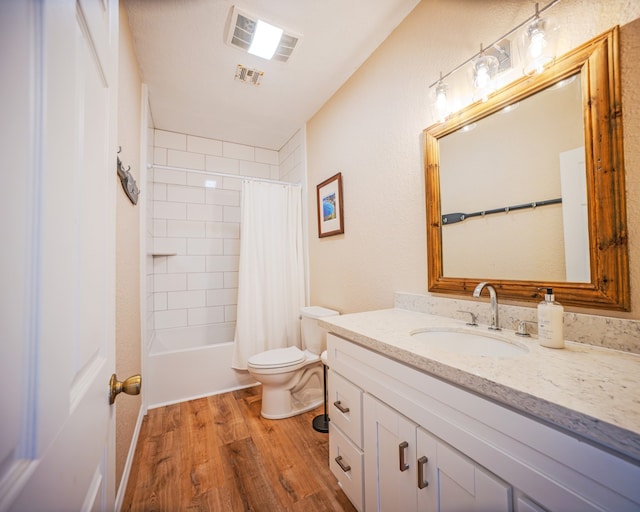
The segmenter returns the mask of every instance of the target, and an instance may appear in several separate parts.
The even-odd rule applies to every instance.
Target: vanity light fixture
[[[523,74],[528,75],[533,75],[541,72],[555,61],[555,45],[556,27],[552,18],[548,17],[541,18],[538,6],[538,2],[534,5],[536,11],[533,20],[522,34],[522,43],[524,50]]]
[[[557,26],[551,17],[542,17],[541,14],[561,0],[553,0],[541,9],[536,2],[535,13],[485,48],[481,44],[480,51],[444,75],[440,72],[440,78],[431,84],[428,89],[435,88],[435,113],[439,121],[444,121],[448,115],[454,111],[451,105],[464,106],[466,93],[456,94],[457,88],[454,80],[453,88],[450,79],[447,85],[443,81],[464,68],[468,69],[470,62],[474,91],[473,100],[486,100],[489,94],[494,91],[497,78],[503,72],[513,68],[520,63],[525,75],[531,75],[543,70],[555,61],[555,44],[557,32]],[[520,39],[519,50],[520,56],[519,61],[514,62],[512,52],[513,47],[509,38],[514,34]],[[515,79],[511,73],[506,73],[502,78]],[[464,86],[460,88],[466,90]]]

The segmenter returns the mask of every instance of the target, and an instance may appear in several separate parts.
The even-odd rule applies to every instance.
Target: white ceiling
[[[126,7],[143,82],[148,85],[150,106],[156,128],[277,150],[281,148],[296,131],[301,128],[368,57],[417,4],[420,0],[238,0],[126,0]],[[266,61],[225,44],[226,31],[234,4],[244,11],[302,36],[289,62]],[[254,86],[234,80],[237,64],[264,71],[260,86]]]

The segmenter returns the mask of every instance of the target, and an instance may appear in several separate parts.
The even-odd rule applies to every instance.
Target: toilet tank
[[[337,311],[317,306],[301,307],[301,331],[303,348],[314,354],[320,355],[326,348],[326,330],[319,326],[317,320],[319,318],[335,316],[340,315]]]

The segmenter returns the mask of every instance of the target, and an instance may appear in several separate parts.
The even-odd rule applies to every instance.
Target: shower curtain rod
[[[289,182],[277,180],[240,175],[218,172],[179,167],[154,164],[148,164],[149,169],[153,168],[160,169],[191,172],[199,174],[212,175],[226,178],[243,179],[260,182],[294,186],[301,186],[300,183]]]

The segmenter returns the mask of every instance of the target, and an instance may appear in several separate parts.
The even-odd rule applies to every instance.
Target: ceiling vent
[[[232,10],[231,18],[226,40],[227,44],[235,47],[247,52],[251,44],[257,23],[259,17],[240,10],[235,5]],[[301,36],[296,35],[285,29],[272,60],[287,62],[291,56]]]
[[[236,70],[235,76],[235,80],[252,85],[260,85],[260,81],[265,72],[255,69],[250,69],[242,65],[238,64]]]

